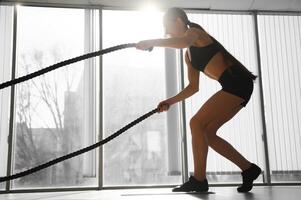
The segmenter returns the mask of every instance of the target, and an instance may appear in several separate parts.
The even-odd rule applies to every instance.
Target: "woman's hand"
[[[136,49],[143,50],[150,50],[152,49],[154,45],[152,44],[151,40],[143,40],[135,44]]]
[[[165,101],[160,102],[157,107],[158,111],[158,113],[165,111],[167,111],[169,108],[171,104],[172,106],[172,104],[169,100],[165,100]]]

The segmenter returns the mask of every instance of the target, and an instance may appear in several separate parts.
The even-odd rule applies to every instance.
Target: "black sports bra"
[[[199,47],[191,46],[189,47],[190,53],[191,58],[190,56],[192,66],[198,70],[204,72],[206,66],[212,58],[216,53],[221,52],[226,58],[230,60],[233,65],[237,66],[241,66],[244,72],[248,74],[254,80],[258,77],[251,72],[239,61],[231,54],[225,49],[223,45],[218,42],[214,37],[210,36],[213,41],[213,42],[208,45],[203,47]]]
[[[214,55],[218,52],[220,51],[220,50],[217,43],[214,41],[208,45],[203,47],[199,47],[191,46],[189,47],[190,53],[191,58],[190,56],[191,62],[193,67],[199,70],[204,72],[204,70],[206,66]]]

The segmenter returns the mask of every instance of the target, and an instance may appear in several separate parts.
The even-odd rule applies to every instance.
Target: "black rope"
[[[135,45],[135,43],[130,43],[126,44],[123,44],[115,46],[105,49],[90,53],[86,54],[76,57],[60,62],[50,66],[37,71],[27,75],[8,81],[0,84],[0,90],[2,89],[28,80],[46,73],[64,66],[83,60],[101,55],[114,51],[119,50],[126,48],[134,47]],[[147,49],[150,51],[153,49],[151,48],[152,49]]]
[[[52,160],[48,162],[22,172],[17,173],[9,176],[0,177],[0,183],[6,181],[16,179],[33,173],[46,168],[55,164],[71,158],[89,151],[94,149],[108,142],[121,134],[130,128],[134,126],[144,120],[158,111],[156,108],[133,121],[116,132],[110,136],[99,142],[87,147],[71,153],[58,158]],[[119,45],[98,51],[86,54],[60,62],[32,73],[0,84],[0,90],[7,87],[20,83],[41,75],[47,73],[60,67],[64,66],[86,59],[94,57],[108,53],[114,51],[135,46],[135,43],[125,44]],[[150,51],[154,48],[151,48],[147,51]]]
[[[0,183],[2,182],[11,180],[31,174],[38,171],[46,168],[50,166],[63,161],[92,150],[108,142],[121,134],[130,128],[134,126],[152,115],[158,111],[157,108],[147,113],[128,124],[113,134],[103,140],[85,148],[79,150],[63,156],[52,160],[46,163],[42,164],[38,166],[25,171],[8,176],[2,177],[0,177]]]

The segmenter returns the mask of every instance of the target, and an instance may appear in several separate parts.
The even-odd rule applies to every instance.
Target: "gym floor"
[[[171,188],[141,189],[134,189],[112,190],[90,191],[67,192],[35,193],[26,193],[4,194],[0,194],[0,200],[114,200],[118,199],[123,200],[136,200],[140,199],[147,200],[151,200],[155,198],[157,200],[175,200],[179,199],[184,200],[203,199],[214,200],[275,200],[299,200],[301,195],[301,186],[255,186],[251,192],[243,194],[236,192],[236,187],[210,187],[209,192],[205,194],[187,193],[172,193]]]

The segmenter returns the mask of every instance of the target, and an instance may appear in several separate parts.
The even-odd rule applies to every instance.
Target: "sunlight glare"
[[[16,3],[16,7],[17,11],[19,11],[22,5],[18,3],[17,5]]]
[[[162,13],[154,4],[148,3],[147,3],[140,9],[139,13],[139,17],[137,20],[139,24],[140,24],[142,29],[147,30],[148,34],[144,36],[149,37],[160,37],[163,35],[162,22]]]

